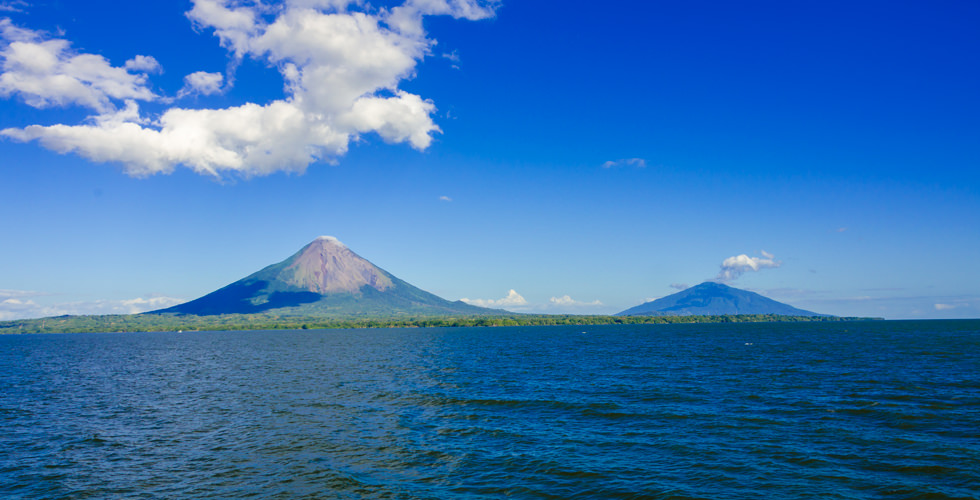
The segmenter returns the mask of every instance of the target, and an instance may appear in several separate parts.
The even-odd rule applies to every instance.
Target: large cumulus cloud
[[[195,0],[187,16],[200,30],[212,32],[233,59],[249,57],[274,65],[283,77],[286,98],[219,109],[201,109],[173,106],[156,116],[143,116],[140,102],[172,103],[175,98],[158,96],[147,83],[149,75],[161,69],[151,55],[136,55],[122,66],[114,66],[102,56],[75,52],[70,42],[13,25],[9,20],[0,20],[0,35],[3,39],[0,93],[36,107],[83,106],[95,113],[82,124],[34,125],[0,131],[4,137],[21,141],[36,141],[57,152],[78,154],[96,162],[120,162],[128,174],[140,176],[171,172],[178,164],[215,177],[230,172],[245,176],[263,175],[279,171],[300,172],[315,161],[334,161],[347,152],[350,142],[364,134],[375,133],[388,143],[406,143],[418,150],[426,149],[439,129],[432,119],[435,103],[397,88],[401,82],[414,76],[417,63],[429,53],[433,42],[423,30],[422,19],[428,15],[447,15],[472,21],[493,16],[495,3],[484,0],[410,0],[392,9],[366,10],[359,3],[340,0],[288,0],[276,6],[227,0]],[[220,92],[222,80],[214,72],[201,71],[190,74],[176,98]]]

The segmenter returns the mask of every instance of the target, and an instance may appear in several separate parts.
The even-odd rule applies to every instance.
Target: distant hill
[[[648,315],[652,316],[669,315],[725,315],[748,314],[769,314],[793,316],[828,316],[793,307],[758,294],[714,282],[706,282],[677,293],[630,308],[617,314],[617,316],[629,316]]]
[[[291,316],[354,317],[360,316],[385,317],[412,315],[432,316],[439,315],[491,315],[508,314],[503,311],[473,306],[460,301],[452,302],[408,284],[356,254],[335,238],[327,236],[321,236],[284,261],[269,266],[253,274],[197,299],[172,307],[144,314],[181,314],[202,316],[228,314],[249,314],[273,312]]]

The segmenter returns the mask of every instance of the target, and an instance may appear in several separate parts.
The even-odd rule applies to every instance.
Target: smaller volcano
[[[273,312],[289,315],[322,316],[332,317],[421,315],[425,316],[505,314],[504,311],[482,308],[458,301],[451,302],[408,284],[356,254],[334,237],[320,236],[289,258],[197,299],[170,308],[151,312],[200,315],[243,314]]]
[[[825,315],[799,309],[752,292],[739,289],[715,282],[706,282],[677,293],[636,306],[616,314],[618,316],[712,315],[769,314],[792,316],[827,316]]]

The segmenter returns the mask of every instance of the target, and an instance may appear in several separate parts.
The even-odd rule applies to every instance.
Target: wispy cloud
[[[234,62],[248,57],[267,63],[281,72],[287,96],[283,99],[219,109],[168,108],[158,116],[143,116],[139,102],[167,103],[172,99],[155,93],[148,84],[147,75],[160,69],[149,64],[150,56],[136,56],[122,67],[114,66],[102,56],[76,51],[68,40],[13,26],[9,19],[0,20],[2,38],[0,95],[17,96],[34,107],[81,106],[97,113],[82,124],[35,125],[1,130],[0,135],[19,141],[38,141],[42,146],[61,153],[76,153],[93,161],[120,163],[132,177],[168,173],[181,164],[199,173],[219,177],[229,173],[247,177],[282,171],[301,172],[314,161],[332,162],[346,154],[350,143],[365,134],[375,134],[387,143],[406,143],[418,150],[426,149],[440,129],[432,120],[435,103],[398,88],[400,83],[415,76],[417,63],[430,53],[435,41],[427,37],[423,27],[424,16],[443,15],[472,20],[492,17],[497,3],[490,0],[408,1],[397,7],[373,10],[364,3],[341,0],[287,0],[281,9],[275,11],[258,3],[229,0],[194,0],[187,16],[201,31],[212,31]],[[203,71],[189,75],[179,95],[215,93],[221,87],[215,73]]]
[[[0,12],[24,12],[24,9],[30,5],[27,2],[22,0],[12,0],[0,2]]]
[[[646,160],[641,158],[630,158],[626,159],[623,159],[607,161],[602,164],[602,168],[607,169],[619,167],[624,167],[645,168],[647,164]]]
[[[460,68],[459,64],[460,62],[460,58],[457,51],[454,51],[450,53],[443,53],[442,56],[445,59],[450,60],[452,68],[459,70]]]
[[[444,195],[439,197],[439,200],[446,202],[451,202],[454,200],[450,197]]]
[[[450,53],[443,53],[442,56],[444,58],[457,63],[460,61],[460,58],[457,51],[454,51]]]
[[[516,312],[553,314],[554,313],[573,313],[594,312],[595,308],[605,307],[600,300],[588,301],[581,301],[573,299],[570,295],[554,296],[550,297],[546,303],[534,303],[527,300],[512,288],[505,297],[498,299],[475,299],[463,298],[459,300],[469,304],[484,307],[503,309]]]
[[[681,291],[685,290],[691,287],[690,286],[690,285],[686,283],[673,283],[669,285],[669,286],[674,289]]]
[[[119,300],[75,301],[47,303],[40,303],[34,298],[43,297],[51,297],[51,294],[29,291],[7,290],[0,290],[0,321],[68,315],[134,314],[169,307],[185,302],[185,299],[181,299],[156,295]]]
[[[775,260],[774,255],[762,250],[761,253],[762,257],[751,257],[745,254],[729,257],[722,262],[720,271],[715,279],[721,282],[728,282],[736,279],[746,272],[756,272],[763,269],[776,268],[780,267],[781,262]]]
[[[0,299],[19,298],[30,297],[34,297],[48,295],[47,293],[27,290],[22,290],[0,289]]]
[[[548,300],[551,305],[563,308],[578,308],[597,307],[605,305],[601,301],[595,300],[590,302],[578,301],[573,299],[568,295],[564,295],[561,297],[552,297]]]
[[[842,294],[837,290],[821,290],[790,288],[772,288],[764,290],[753,290],[780,301],[786,301],[797,307],[814,311],[847,316],[879,316],[891,319],[917,318],[928,317],[971,318],[980,317],[980,297],[973,295],[934,296],[922,295],[906,295],[907,289],[901,288],[872,288],[852,290],[850,294]]]

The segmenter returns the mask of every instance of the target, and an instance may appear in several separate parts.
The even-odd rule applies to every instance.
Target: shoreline
[[[272,315],[221,315],[209,316],[167,315],[143,313],[131,315],[64,316],[0,322],[0,334],[93,333],[122,332],[165,332],[279,330],[389,328],[497,327],[520,326],[669,324],[823,322],[869,321],[884,321],[884,318],[819,316],[749,315],[677,316],[545,315],[445,316],[367,317],[323,317]]]

